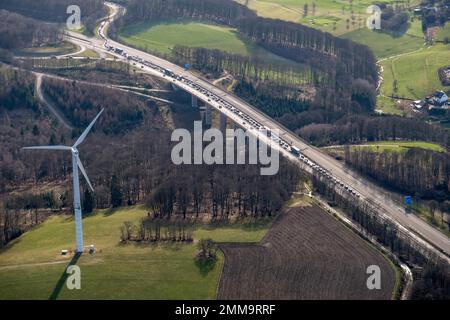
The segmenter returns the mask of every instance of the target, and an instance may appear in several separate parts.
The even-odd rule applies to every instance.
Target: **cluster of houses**
[[[418,111],[429,111],[433,109],[450,109],[450,103],[448,95],[443,91],[436,91],[433,95],[429,96],[422,100],[417,100],[412,102],[410,106],[414,109]]]

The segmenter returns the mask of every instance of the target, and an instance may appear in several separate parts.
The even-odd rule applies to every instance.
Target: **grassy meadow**
[[[80,50],[78,46],[69,42],[63,41],[57,44],[39,47],[34,47],[21,49],[14,52],[14,54],[18,56],[33,57],[44,57],[62,55],[74,53]]]
[[[381,93],[385,95],[390,95],[395,94],[398,96],[413,99],[421,99],[428,95],[432,94],[436,90],[449,90],[449,88],[441,85],[438,74],[438,69],[450,63],[450,45],[436,44],[418,51],[382,61],[382,65],[384,70],[383,74],[384,80],[381,89]],[[394,81],[396,81],[397,87],[397,91],[394,90]]]
[[[8,246],[0,251],[0,299],[164,299],[215,299],[223,263],[223,257],[220,251],[216,264],[208,269],[196,264],[195,257],[197,252],[196,241],[203,238],[211,238],[216,241],[225,242],[257,242],[263,237],[270,226],[269,222],[260,223],[254,226],[230,224],[220,225],[207,225],[199,224],[194,231],[194,243],[186,244],[181,243],[149,244],[121,244],[119,228],[126,221],[137,222],[148,214],[143,207],[129,207],[112,212],[100,211],[83,219],[85,245],[93,244],[100,251],[92,255],[83,254],[77,263],[81,270],[81,290],[68,290],[63,279],[64,272],[72,257],[60,256],[60,250],[74,248],[75,242],[74,222],[72,216],[53,216],[33,230],[12,241]]]
[[[194,22],[187,22],[185,23],[167,23],[154,25],[146,23],[140,23],[128,26],[124,28],[121,33],[121,37],[125,42],[135,46],[140,47],[167,54],[170,53],[172,46],[179,45],[194,47],[201,47],[211,49],[217,49],[226,50],[231,53],[246,55],[250,55],[250,50],[246,44],[238,38],[235,32],[230,28]]]
[[[240,37],[234,29],[226,27],[202,23],[185,21],[187,22],[169,22],[157,24],[139,23],[127,26],[121,30],[120,37],[123,42],[148,51],[158,52],[164,54],[170,54],[173,47],[177,45],[192,47],[200,47],[210,49],[219,49],[234,54],[238,54],[246,56],[252,56],[273,63],[291,64],[298,65],[294,62],[276,55]]]
[[[369,15],[366,12],[367,7],[375,3],[375,1],[367,0],[348,1],[336,0],[259,0],[234,0],[239,3],[245,4],[259,15],[265,17],[290,21],[293,22],[298,22],[323,31],[329,32],[335,35],[340,35],[360,28],[365,26],[365,21]],[[409,1],[398,1],[397,3],[407,6],[412,6],[420,4],[420,0],[411,0]],[[389,3],[393,5],[394,1],[381,0],[377,3]],[[305,12],[305,3],[307,6],[307,12]]]
[[[408,30],[403,34],[398,36],[394,36],[390,34],[371,30],[364,28],[359,29],[343,34],[342,37],[366,45],[371,48],[378,59],[382,59],[418,50],[424,47],[424,42],[423,35],[420,35],[421,30],[420,29],[421,21],[416,20],[411,23]]]
[[[368,148],[374,151],[380,152],[387,151],[401,152],[411,148],[416,148],[428,150],[438,152],[446,152],[445,148],[437,144],[423,141],[375,141],[377,142],[372,142],[360,147],[356,146],[356,147],[361,148]]]
[[[423,141],[402,141],[399,140],[395,141],[379,141],[363,143],[358,145],[350,145],[351,150],[358,149],[367,150],[373,152],[382,152],[401,153],[405,152],[411,148],[416,148],[438,152],[448,152],[445,148],[437,144]],[[334,157],[336,156],[345,157],[344,151],[345,153],[344,146],[332,146],[328,147],[325,147],[322,149]]]

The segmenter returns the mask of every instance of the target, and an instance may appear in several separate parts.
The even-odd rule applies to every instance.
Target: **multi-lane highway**
[[[392,195],[346,167],[342,163],[327,155],[321,150],[310,145],[277,122],[236,96],[217,87],[203,78],[168,61],[112,40],[107,37],[107,31],[109,24],[121,11],[120,7],[111,3],[106,3],[111,9],[111,16],[102,22],[98,30],[98,36],[94,38],[87,37],[71,32],[66,33],[68,40],[79,45],[91,48],[102,53],[107,53],[135,66],[142,71],[167,80],[186,91],[197,97],[231,119],[242,127],[249,130],[264,139],[270,140],[288,158],[301,163],[306,170],[315,171],[328,179],[344,192],[354,197],[367,201],[376,206],[379,214],[396,223],[400,229],[408,233],[408,235],[416,239],[419,244],[433,251],[450,262],[450,239],[438,230],[416,216],[411,214],[406,214],[402,205],[394,201]],[[268,130],[279,131],[279,135],[260,134]]]

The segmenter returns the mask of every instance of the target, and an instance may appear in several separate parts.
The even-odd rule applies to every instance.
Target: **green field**
[[[52,296],[61,299],[215,299],[224,258],[221,254],[211,271],[197,266],[194,258],[197,251],[196,244],[160,244],[144,245],[119,243],[119,228],[124,221],[137,222],[147,214],[146,209],[139,207],[133,207],[112,212],[101,212],[83,219],[85,245],[94,244],[99,251],[95,255],[83,254],[76,264],[81,268],[81,290],[68,290],[60,280],[71,258],[58,255],[61,249],[69,249],[74,247],[74,225],[72,216],[53,216],[36,228],[13,241],[5,248],[0,251],[0,299],[47,299]],[[232,242],[258,242],[265,234],[271,223],[267,222],[252,226],[246,225],[198,226],[194,233],[194,239],[211,238],[217,241]]]
[[[367,145],[357,146],[354,147],[361,148],[369,148],[370,150],[379,152],[388,151],[400,152],[405,151],[411,148],[417,148],[439,152],[446,152],[445,148],[437,144],[432,143],[423,141],[377,141],[375,142],[367,143]]]
[[[206,24],[189,22],[190,23],[171,23],[154,25],[143,23],[127,26],[121,33],[121,37],[125,42],[138,47],[146,48],[163,53],[170,53],[171,49],[175,44],[193,47],[201,47],[205,48],[227,50],[228,52],[245,55],[251,54],[247,45],[239,39],[233,29]]]
[[[43,57],[57,55],[63,55],[76,52],[81,49],[79,47],[69,42],[64,41],[56,45],[53,45],[38,47],[27,48],[15,51],[14,54],[18,56],[35,57]]]
[[[424,41],[423,36],[418,36],[418,28],[420,28],[420,20],[415,20],[410,26],[407,32],[400,36],[396,37],[389,34],[370,30],[366,28],[362,28],[342,35],[342,37],[366,45],[371,48],[378,59],[387,58],[392,56],[417,50],[424,47]]]
[[[413,99],[421,99],[428,95],[432,94],[436,90],[447,90],[450,88],[442,86],[438,74],[438,69],[449,64],[450,58],[450,45],[438,44],[413,53],[407,54],[383,61],[382,65],[384,69],[383,75],[384,79],[381,89],[382,95],[391,95],[395,93],[398,96]],[[397,92],[394,91],[394,80],[397,80]]]
[[[210,49],[219,49],[230,53],[256,57],[270,62],[279,63],[295,64],[295,63],[271,53],[264,49],[239,37],[234,29],[215,25],[193,22],[180,23],[175,23],[151,24],[145,23],[141,23],[128,26],[121,30],[120,37],[122,41],[133,46],[149,51],[154,51],[165,54],[170,54],[171,50],[175,45],[179,45],[193,47],[200,47]]]
[[[81,34],[86,34],[86,28],[83,26],[82,26],[78,29],[70,29],[71,32],[73,32]],[[67,30],[69,30],[68,28]]]
[[[79,54],[75,55],[75,57],[84,57],[95,58],[99,58],[100,56],[97,52],[91,49],[87,49],[85,50]]]
[[[367,17],[370,16],[365,12],[368,6],[375,3],[395,3],[392,1],[375,1],[367,0],[353,1],[351,10],[349,1],[326,0],[317,1],[297,0],[236,0],[240,3],[247,3],[248,7],[254,10],[262,16],[296,22],[340,36],[368,46],[372,49],[378,58],[386,58],[391,56],[416,50],[421,48],[424,44],[423,33],[421,29],[421,22],[418,18],[413,18],[407,31],[403,34],[395,37],[386,33],[371,31],[365,27]],[[417,0],[411,1],[404,1],[403,5],[415,6],[421,2]],[[303,14],[305,4],[308,4],[308,10],[309,14],[305,17]],[[316,6],[314,16],[312,10],[313,2]],[[347,19],[349,19],[349,27],[347,30]],[[396,3],[401,4],[402,1]]]
[[[301,23],[317,29],[339,35],[365,26],[366,18],[370,15],[366,13],[367,7],[378,2],[369,0],[350,1],[336,0],[310,0],[234,0],[239,3],[245,4],[259,15],[265,17],[284,20]],[[420,0],[413,0],[409,1],[399,1],[395,3],[412,6],[419,4]],[[377,3],[389,3],[393,4],[395,2],[382,0]],[[304,4],[308,4],[308,11],[305,16]]]
[[[446,152],[447,150],[443,147],[437,144],[432,143],[423,141],[398,141],[379,141],[363,143],[358,145],[349,145],[351,150],[360,149],[369,151],[374,152],[389,152],[402,153],[407,151],[408,149],[415,148],[434,151],[437,152]],[[345,150],[344,146],[332,146],[328,147],[324,147],[323,150],[329,154],[334,157],[338,156],[343,158],[345,155]]]
[[[392,99],[388,97],[382,96],[378,96],[377,99],[377,110],[380,110],[382,113],[402,116],[406,115],[406,114],[405,110],[404,110],[397,105],[397,100]]]

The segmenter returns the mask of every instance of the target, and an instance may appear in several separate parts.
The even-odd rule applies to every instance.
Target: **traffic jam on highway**
[[[271,130],[252,118],[247,114],[239,110],[228,102],[195,82],[182,76],[175,74],[172,70],[163,68],[139,57],[131,55],[129,55],[121,48],[109,46],[106,39],[103,35],[102,37],[105,41],[104,47],[110,52],[120,55],[129,61],[133,61],[134,66],[137,63],[141,64],[141,68],[148,67],[156,71],[161,73],[164,77],[171,78],[173,82],[179,81],[208,97],[208,102],[215,101],[220,109],[224,107],[239,117],[243,120],[242,124],[244,125],[248,124],[250,128],[261,131],[266,133],[268,137],[282,148],[298,158],[320,175],[325,177],[334,183],[340,186],[348,192],[358,198],[362,197],[359,193],[332,175],[326,170],[309,159],[309,158],[302,154],[299,148],[286,141],[272,132]]]

